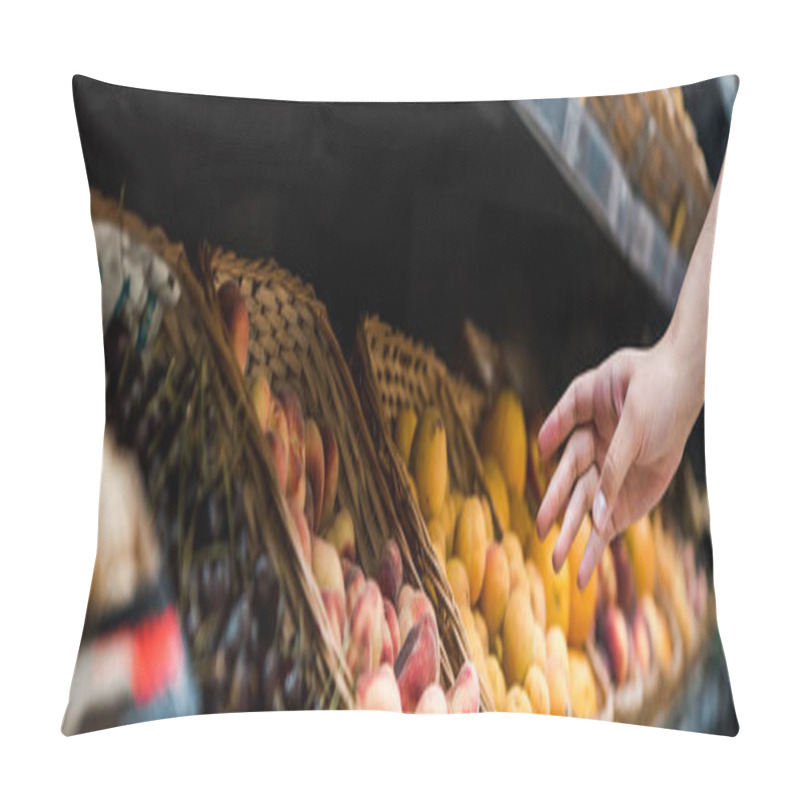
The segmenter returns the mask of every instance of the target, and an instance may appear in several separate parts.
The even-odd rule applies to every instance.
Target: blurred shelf
[[[649,207],[638,195],[600,126],[580,98],[515,101],[514,107],[521,120],[539,144],[549,155],[567,182],[632,268],[651,286],[662,305],[669,311],[674,308],[687,266],[686,258],[672,245],[666,231]]]

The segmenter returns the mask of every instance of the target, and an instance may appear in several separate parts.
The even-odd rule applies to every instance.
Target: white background
[[[337,2],[326,10],[285,2],[294,11],[228,1],[208,7],[129,2],[34,4],[2,13],[2,266],[4,296],[0,318],[1,409],[0,554],[0,719],[4,736],[0,782],[27,793],[144,796],[172,791],[214,796],[301,794],[364,796],[518,797],[543,792],[645,796],[710,791],[796,792],[798,681],[798,365],[797,34],[777,3],[759,2],[739,17],[736,3],[549,3],[520,12],[494,1],[477,10],[462,2],[442,10],[430,3],[367,4],[350,12]],[[72,103],[70,80],[75,72],[122,84],[191,92],[308,100],[411,100],[494,99],[615,93],[673,86],[735,71],[741,78],[729,146],[712,275],[706,413],[708,473],[720,628],[741,728],[735,739],[576,721],[497,715],[468,719],[412,719],[370,714],[258,714],[166,721],[67,739],[60,732],[93,568],[103,416],[103,373],[98,280],[85,174]]]

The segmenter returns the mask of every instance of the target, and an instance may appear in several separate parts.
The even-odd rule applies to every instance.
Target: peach
[[[480,607],[485,621],[489,636],[494,636],[501,628],[510,591],[510,580],[507,556],[500,543],[492,542],[487,548],[484,580],[480,600]]]
[[[323,533],[323,537],[334,546],[341,558],[346,558],[353,562],[356,555],[356,548],[354,527],[352,517],[348,509],[342,509],[331,521]]]
[[[650,670],[651,658],[651,650],[649,630],[640,604],[636,611],[632,628],[633,648],[638,662],[643,675],[648,675]]]
[[[336,496],[338,491],[339,473],[339,448],[332,427],[324,422],[320,427],[320,431],[322,439],[324,458],[324,491],[322,497],[322,520],[329,518],[333,513]]]
[[[311,535],[302,508],[295,503],[289,503],[293,520],[295,524],[295,540],[301,551],[303,558],[307,564],[311,565]]]
[[[310,533],[311,532],[314,536],[316,532],[314,528],[314,496],[310,481],[306,475],[305,482],[306,488],[304,496],[304,513]]]
[[[332,591],[340,595],[343,612],[345,608],[345,587],[340,560],[335,549],[331,544],[316,536],[312,536],[311,559],[312,571],[320,589]]]
[[[419,623],[423,617],[429,616],[435,622],[435,617],[433,608],[430,601],[422,590],[415,590],[402,607],[398,616],[398,622],[401,646],[401,651],[413,627]]]
[[[474,605],[478,600],[482,588],[486,563],[487,538],[485,521],[480,499],[476,495],[465,500],[456,528],[454,547],[454,552],[461,560],[466,568],[469,581],[470,595],[470,604]]]
[[[326,613],[339,645],[342,646],[345,626],[345,611],[343,595],[334,590],[326,589],[321,589],[321,595]]]
[[[438,682],[439,678],[440,659],[439,642],[435,621],[431,615],[424,614],[408,633],[395,662],[394,669],[400,693],[402,709],[405,713],[414,711],[424,690],[432,683]]]
[[[316,533],[319,529],[322,514],[325,474],[325,461],[322,438],[318,426],[312,418],[305,425],[305,460],[306,474],[311,486],[313,501],[313,521],[312,530]]]
[[[612,606],[605,609],[602,617],[601,628],[601,637],[609,657],[612,675],[616,686],[624,684],[628,676],[629,659],[628,646],[628,631],[623,612],[616,606]]]
[[[384,612],[385,620],[387,624],[392,644],[392,650],[395,657],[399,653],[401,642],[400,637],[398,617],[394,606],[384,597]]]
[[[444,692],[438,683],[432,683],[423,692],[416,706],[415,713],[420,714],[448,714],[448,703]]]
[[[252,382],[250,390],[251,399],[258,421],[259,427],[262,433],[266,433],[269,425],[269,418],[272,405],[271,392],[270,387],[265,375],[263,373],[259,373]]]
[[[360,710],[370,710],[396,712],[402,712],[401,697],[393,669],[387,664],[382,664],[375,670],[361,675],[358,679],[356,689],[356,708]]]
[[[289,459],[289,472],[287,486],[287,496],[291,499],[297,495],[300,502],[304,506],[305,496],[305,483],[304,479],[305,471],[305,423],[298,396],[292,391],[287,389],[282,391],[277,395],[284,412],[288,431]]]
[[[265,434],[267,449],[270,454],[276,470],[279,488],[285,496],[288,476],[288,451],[283,439],[273,430],[268,430]]]
[[[446,571],[447,577],[455,598],[457,605],[462,606],[470,607],[469,579],[467,573],[466,568],[461,560],[456,557],[451,557],[446,564]]]
[[[546,677],[543,670],[539,664],[536,663],[531,665],[526,674],[523,687],[529,699],[533,713],[542,714],[550,714],[550,704],[549,691]]]
[[[408,600],[413,594],[415,590],[408,584],[404,583],[399,593],[395,607],[399,615]]]
[[[238,286],[234,281],[229,281],[220,286],[217,293],[221,315],[231,341],[234,354],[237,362],[243,374],[245,373],[249,338],[249,317],[246,304]]]
[[[534,713],[530,701],[527,694],[520,685],[516,684],[511,686],[508,690],[506,697],[505,711],[511,713]]]
[[[355,677],[364,671],[370,672],[379,666],[383,643],[383,625],[384,619],[382,599],[377,584],[369,578],[357,600],[350,621],[350,637],[347,648],[346,659],[347,665]]]
[[[393,665],[396,651],[394,649],[392,637],[392,633],[389,627],[385,614],[382,623],[382,645],[380,659],[380,664],[386,664]]]
[[[473,662],[467,661],[462,665],[455,682],[447,694],[447,700],[450,713],[475,713],[479,712],[480,693],[478,673]]]
[[[403,574],[402,558],[397,543],[394,539],[389,539],[384,546],[377,572],[377,581],[384,596],[394,603],[397,599],[398,593],[402,584]]]
[[[345,608],[347,617],[351,618],[356,602],[364,589],[365,583],[365,576],[359,565],[351,564],[345,574],[345,589],[346,598]]]

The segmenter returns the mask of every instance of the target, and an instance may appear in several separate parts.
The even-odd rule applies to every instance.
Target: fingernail
[[[597,493],[594,500],[592,510],[592,519],[595,529],[599,532],[604,530],[606,525],[607,503],[605,496],[601,488]]]

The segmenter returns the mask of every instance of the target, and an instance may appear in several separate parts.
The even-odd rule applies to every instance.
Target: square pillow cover
[[[106,404],[96,561],[63,731],[66,735],[171,716],[252,710],[365,709],[417,713],[522,712],[592,718],[734,735],[738,726],[717,625],[704,460],[703,411],[709,276],[724,157],[738,80],[731,76],[666,90],[605,97],[461,103],[300,103],[185,95],[113,86],[76,75],[73,86],[102,290]]]

